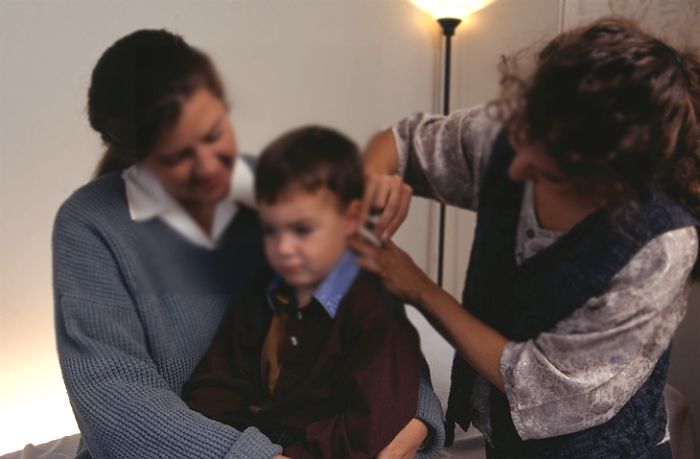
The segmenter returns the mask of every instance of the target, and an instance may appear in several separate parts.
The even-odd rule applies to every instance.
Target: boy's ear
[[[347,221],[350,225],[350,234],[354,233],[359,227],[361,223],[362,207],[362,203],[360,199],[355,199],[348,204],[344,212],[345,217]]]

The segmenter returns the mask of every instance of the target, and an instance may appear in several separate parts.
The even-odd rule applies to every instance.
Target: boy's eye
[[[309,226],[303,225],[301,226],[297,226],[293,228],[294,233],[299,236],[305,236],[312,232],[313,229]]]

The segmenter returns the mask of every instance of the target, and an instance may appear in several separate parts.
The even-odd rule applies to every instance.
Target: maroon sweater
[[[304,309],[304,320],[311,320],[318,332],[313,332],[300,343],[298,352],[285,353],[280,376],[273,393],[268,393],[267,381],[261,374],[261,350],[273,314],[263,291],[239,301],[224,320],[209,350],[183,389],[183,399],[193,409],[209,417],[242,429],[246,423],[260,427],[265,432],[279,432],[280,427],[295,433],[293,442],[284,449],[284,454],[294,459],[317,458],[374,458],[416,414],[422,360],[417,332],[406,318],[402,307],[387,300],[377,278],[361,271],[341,302],[335,318],[331,319],[316,301]]]

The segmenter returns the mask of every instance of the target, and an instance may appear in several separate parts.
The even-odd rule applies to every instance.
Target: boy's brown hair
[[[358,148],[354,142],[342,134],[332,129],[318,126],[309,126],[293,130],[282,135],[265,148],[259,159],[256,170],[255,193],[258,202],[275,203],[283,193],[296,187],[309,193],[325,187],[336,196],[342,209],[354,200],[361,199],[364,189],[363,171]]]

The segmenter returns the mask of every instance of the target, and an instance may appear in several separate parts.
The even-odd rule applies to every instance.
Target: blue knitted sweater
[[[181,388],[208,347],[232,299],[246,286],[268,271],[261,248],[261,234],[255,212],[242,207],[226,231],[219,247],[212,251],[194,246],[158,219],[136,223],[130,218],[123,181],[115,172],[93,181],[77,191],[63,204],[56,218],[53,236],[53,269],[56,331],[60,364],[69,397],[83,438],[79,457],[171,458],[269,458],[283,451],[253,427],[241,432],[191,411],[180,399]],[[422,382],[417,417],[427,422],[436,434],[424,454],[431,455],[442,445],[442,414],[439,402],[427,383]]]

